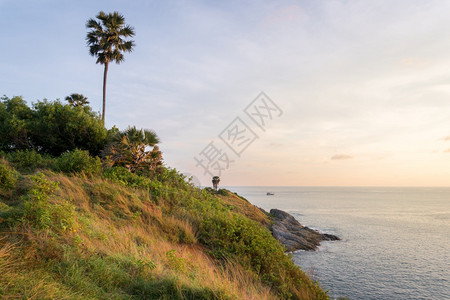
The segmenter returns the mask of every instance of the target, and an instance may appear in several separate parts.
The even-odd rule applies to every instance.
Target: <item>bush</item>
[[[301,278],[306,278],[306,275],[291,261],[290,257],[285,254],[283,246],[274,239],[269,231],[256,222],[238,214],[216,210],[216,211],[203,219],[200,224],[199,233],[199,241],[207,247],[212,255],[217,258],[232,261],[237,260],[245,269],[249,270],[280,295],[282,299],[298,298],[298,296],[294,296],[302,287]],[[317,289],[318,292],[317,299],[327,299],[326,293],[320,295],[320,289]]]
[[[104,127],[99,116],[88,106],[78,107],[74,107],[70,105],[65,105],[58,101],[50,102],[46,100],[35,103],[32,108],[28,107],[25,101],[20,97],[15,97],[11,98],[3,97],[0,103],[0,150],[8,152],[19,150],[35,150],[41,153],[47,153],[54,156],[77,148],[87,150],[92,154],[97,155],[104,147],[106,143],[107,130]]]
[[[31,131],[31,138],[35,147],[43,152],[56,156],[68,150],[80,149],[87,150],[94,155],[98,155],[105,145],[106,141],[107,131],[104,127],[100,118],[97,114],[93,112],[89,106],[79,107],[73,107],[69,105],[63,105],[60,101],[49,102],[45,101],[39,101],[33,106],[34,110],[34,117],[29,124]]]
[[[189,188],[192,186],[187,182],[186,181],[186,176],[180,173],[175,169],[174,168],[170,168],[162,167],[160,171],[157,175],[155,179],[163,183],[172,186],[170,187],[185,189]]]
[[[58,231],[65,231],[72,230],[75,226],[75,209],[73,205],[66,201],[62,203],[50,203],[49,198],[58,187],[58,183],[47,180],[41,172],[31,177],[34,185],[30,191],[22,198],[25,200],[24,205],[24,212],[22,220],[31,224],[31,225],[40,229],[52,229]]]
[[[0,190],[0,194],[2,194],[1,192],[7,192],[15,188],[17,182],[18,176],[19,175],[15,169],[9,166],[9,165],[4,159],[0,159]]]
[[[7,160],[17,169],[23,172],[33,172],[38,168],[42,168],[49,167],[52,163],[50,157],[40,154],[34,150],[28,151],[30,150],[20,150],[13,152],[11,152],[5,155]]]
[[[231,192],[225,189],[219,189],[217,192],[217,194],[224,196],[228,196],[232,193]]]
[[[149,179],[130,172],[129,170],[123,167],[113,167],[108,169],[104,170],[104,177],[114,182],[124,186],[135,187],[146,188],[150,187],[150,181]]]
[[[96,156],[95,158],[90,156],[88,151],[76,149],[76,150],[64,153],[58,158],[56,160],[54,164],[54,170],[66,173],[83,173],[88,176],[100,174],[102,167],[100,159]]]

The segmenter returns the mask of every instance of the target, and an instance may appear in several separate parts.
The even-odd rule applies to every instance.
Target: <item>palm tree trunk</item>
[[[102,120],[103,126],[105,126],[105,115],[106,97],[106,86],[107,78],[108,66],[109,62],[107,62],[106,61],[104,70],[103,87],[103,103]]]

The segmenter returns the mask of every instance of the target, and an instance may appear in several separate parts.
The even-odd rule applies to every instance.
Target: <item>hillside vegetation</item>
[[[131,172],[125,157],[111,163],[111,158],[92,156],[99,151],[94,147],[91,154],[86,150],[72,149],[79,146],[68,141],[68,149],[58,149],[60,156],[52,155],[33,142],[27,150],[27,143],[33,140],[31,128],[5,113],[0,125],[17,124],[17,132],[27,134],[28,138],[16,139],[14,145],[4,136],[0,139],[3,152],[0,152],[0,275],[0,299],[22,298],[31,299],[328,299],[327,294],[293,263],[282,247],[271,235],[269,218],[261,211],[239,196],[223,189],[217,194],[209,189],[200,189],[192,185],[175,170],[153,163],[147,165],[154,169]],[[74,108],[75,114],[82,114],[82,109]],[[63,112],[72,110],[61,104]],[[159,162],[159,154],[151,156]],[[34,119],[32,110],[28,119]]]

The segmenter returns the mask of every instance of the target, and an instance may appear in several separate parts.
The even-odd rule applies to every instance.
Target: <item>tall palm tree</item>
[[[84,96],[84,95],[76,93],[71,94],[71,95],[66,97],[65,100],[69,102],[70,105],[75,107],[79,106],[83,106],[89,104],[89,101],[87,101],[87,97]]]
[[[94,19],[89,19],[86,24],[87,29],[90,29],[87,34],[86,39],[89,50],[91,55],[97,57],[96,63],[104,64],[103,89],[103,101],[102,120],[104,125],[105,119],[106,86],[108,67],[110,62],[115,62],[119,65],[124,59],[123,52],[131,52],[135,45],[134,40],[124,40],[124,38],[132,38],[135,34],[134,29],[130,26],[125,24],[125,20],[123,16],[117,12],[109,13],[107,14],[101,10],[96,17],[98,21]]]

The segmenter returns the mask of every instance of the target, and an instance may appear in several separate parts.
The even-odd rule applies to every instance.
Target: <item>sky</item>
[[[74,1],[49,0],[35,1],[0,0],[0,94],[10,97],[20,95],[29,103],[44,99],[63,99],[73,92],[87,96],[94,111],[101,112],[103,69],[88,52],[85,23],[100,11],[121,13],[136,32],[134,52],[126,54],[124,63],[110,65],[107,86],[106,126],[124,129],[129,125],[155,130],[160,138],[165,164],[193,177],[201,185],[211,185],[211,175],[219,175],[223,186],[450,186],[450,1],[419,0],[359,1],[354,0],[300,1],[269,1],[265,0],[219,1]]]

